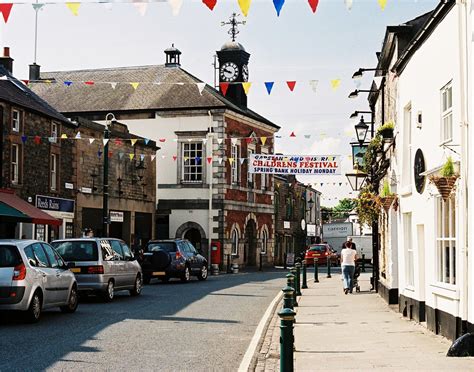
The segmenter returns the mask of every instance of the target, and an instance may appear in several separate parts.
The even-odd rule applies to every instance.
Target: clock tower
[[[248,65],[250,54],[246,52],[243,46],[235,41],[236,36],[239,32],[236,25],[245,24],[245,21],[239,23],[236,19],[237,15],[235,13],[230,17],[229,22],[223,22],[222,25],[231,25],[231,29],[227,32],[231,35],[232,41],[225,43],[217,54],[219,62],[219,83],[229,83],[229,85],[225,96],[240,107],[247,108],[247,97],[243,88],[240,83],[248,81],[249,74]]]

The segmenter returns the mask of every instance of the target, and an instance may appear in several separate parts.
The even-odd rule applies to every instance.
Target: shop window
[[[446,202],[440,197],[436,199],[437,209],[437,225],[436,232],[437,254],[437,279],[439,282],[451,284],[456,284],[456,221],[455,199],[452,195]]]

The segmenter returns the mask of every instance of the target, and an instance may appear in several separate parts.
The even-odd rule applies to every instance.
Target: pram
[[[361,269],[359,264],[356,262],[353,279],[353,288],[355,288],[356,292],[360,292],[360,286],[358,280],[359,277],[361,273]]]

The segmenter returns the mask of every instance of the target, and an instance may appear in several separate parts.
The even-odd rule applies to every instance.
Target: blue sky
[[[375,53],[380,50],[387,25],[400,24],[433,9],[437,5],[437,0],[388,0],[385,10],[381,10],[376,0],[354,0],[352,10],[347,10],[343,0],[321,0],[316,13],[312,13],[306,0],[287,0],[278,18],[271,0],[253,0],[245,27],[241,25],[238,40],[251,55],[249,66],[252,86],[249,96],[249,107],[281,126],[281,139],[277,139],[276,150],[288,154],[350,154],[349,137],[355,123],[347,118],[355,110],[367,110],[367,102],[364,95],[355,100],[349,100],[346,95],[356,87],[351,79],[352,73],[360,67],[373,67],[376,63]],[[107,67],[135,66],[165,63],[163,51],[173,43],[182,51],[182,67],[209,84],[213,85],[213,54],[228,40],[227,27],[220,27],[220,21],[226,21],[232,12],[241,12],[235,0],[219,0],[213,13],[199,1],[184,0],[180,13],[174,17],[167,3],[149,3],[146,15],[142,17],[132,4],[114,3],[109,11],[101,4],[82,4],[77,18],[62,4],[45,6],[39,13],[39,26],[38,61],[44,71]],[[28,65],[33,62],[34,26],[34,12],[31,5],[14,5],[8,24],[0,23],[0,45],[11,47],[11,56],[15,59],[14,74],[20,78],[27,78]],[[324,205],[334,205],[338,197],[349,196],[350,189],[343,174],[350,168],[350,160],[346,158],[341,176],[304,176],[299,178],[302,182],[315,184],[325,195]],[[274,91],[268,97],[263,81],[275,81]],[[341,78],[341,85],[336,92],[331,89],[329,80]],[[295,92],[290,93],[285,84],[286,80],[297,80]],[[320,80],[316,94],[309,87],[309,80]],[[362,80],[361,89],[368,89],[371,79],[369,75]],[[289,138],[290,131],[295,131],[296,138]],[[303,135],[312,135],[306,140]],[[343,188],[337,185],[343,181]]]

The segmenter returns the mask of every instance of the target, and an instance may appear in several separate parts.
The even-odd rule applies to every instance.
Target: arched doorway
[[[256,225],[255,221],[251,218],[247,223],[245,231],[246,242],[245,244],[244,259],[246,266],[256,266],[257,262],[256,263],[257,246]]]
[[[187,230],[184,235],[184,239],[186,239],[190,241],[197,250],[201,250],[201,235],[198,229],[194,228],[191,228]]]

